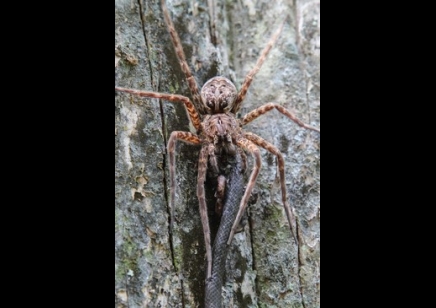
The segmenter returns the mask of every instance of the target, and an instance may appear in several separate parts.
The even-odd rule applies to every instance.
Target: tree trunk
[[[196,195],[197,165],[199,147],[181,143],[177,145],[176,168],[177,195],[173,235],[169,231],[169,182],[166,144],[171,132],[177,130],[194,132],[182,104],[117,93],[115,100],[115,307],[204,307],[205,249]],[[226,265],[226,280],[223,287],[223,307],[319,307],[320,303],[320,183],[320,138],[318,133],[301,128],[275,109],[246,125],[245,130],[259,135],[280,149],[285,159],[288,198],[296,213],[299,245],[292,238],[282,205],[276,157],[262,149],[262,166],[243,231],[236,235],[230,247]],[[281,22],[288,17],[283,31],[251,85],[240,112],[241,116],[267,102],[275,102],[294,112],[302,121],[316,127],[320,126],[320,31],[319,0],[259,0],[255,1],[245,0],[167,0],[167,5],[183,46],[188,63],[200,87],[211,77],[221,75],[230,78],[239,89],[248,71],[253,68],[260,53]],[[173,48],[163,17],[159,0],[139,1],[115,0],[115,85],[123,87],[191,96]],[[218,227],[219,219],[210,213],[212,236]],[[248,171],[253,167],[253,161],[249,156]]]

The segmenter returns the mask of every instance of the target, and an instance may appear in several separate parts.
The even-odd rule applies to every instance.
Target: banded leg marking
[[[277,31],[273,35],[265,47],[262,51],[254,67],[248,74],[245,78],[234,104],[231,110],[232,113],[236,114],[239,110],[248,90],[249,87],[255,75],[259,70],[264,62],[269,52],[275,43],[281,33],[287,18],[282,22],[282,23]]]
[[[169,12],[166,6],[165,0],[161,0],[161,4],[164,17],[173,45],[182,70],[188,82],[188,85],[190,89],[195,106],[201,114],[205,114],[204,108],[201,99],[199,92],[198,86],[191,72],[187,63],[185,55],[182,47],[180,38],[177,33],[175,29],[174,25],[170,17]]]
[[[150,91],[145,91],[127,88],[119,87],[115,87],[115,90],[122,92],[133,94],[141,97],[158,98],[169,101],[183,103],[187,112],[188,116],[190,119],[193,125],[198,132],[201,126],[201,121],[199,115],[196,110],[189,98],[181,95],[174,94],[162,93]]]
[[[245,125],[250,122],[269,111],[275,108],[276,109],[297,124],[302,127],[311,130],[318,132],[320,132],[321,131],[317,128],[306,124],[300,120],[292,113],[284,107],[274,103],[268,103],[266,104],[261,106],[250,112],[244,116],[241,120],[241,125]]]
[[[282,153],[280,152],[278,148],[273,145],[262,138],[252,133],[244,133],[244,136],[249,140],[253,142],[257,145],[265,149],[276,156],[278,160],[279,173],[281,189],[282,197],[282,201],[287,217],[291,233],[297,244],[297,236],[295,224],[296,220],[292,210],[287,200],[285,174],[284,167],[285,169],[285,164]]]

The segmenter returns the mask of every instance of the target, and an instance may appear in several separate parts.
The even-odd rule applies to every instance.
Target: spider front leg
[[[201,99],[196,81],[190,70],[188,65],[186,59],[182,46],[181,41],[176,31],[173,23],[170,17],[170,15],[166,6],[165,0],[161,0],[161,5],[164,17],[171,39],[174,48],[182,70],[187,80],[189,88],[191,92],[194,103],[198,111],[202,114],[206,113],[205,112]]]
[[[279,173],[281,189],[282,197],[282,201],[287,217],[291,232],[291,233],[295,240],[298,245],[297,235],[295,225],[295,217],[291,208],[287,200],[286,190],[285,175],[285,165],[282,153],[273,145],[262,138],[252,133],[244,133],[245,137],[253,142],[257,145],[265,149],[276,156],[278,161]]]
[[[199,116],[194,106],[188,97],[180,95],[174,94],[162,93],[150,91],[143,91],[134,89],[119,87],[115,87],[115,90],[122,92],[133,94],[137,96],[143,97],[156,98],[160,98],[168,101],[175,102],[183,103],[191,122],[197,131],[199,130],[201,125],[201,121]]]
[[[269,52],[274,45],[280,34],[281,33],[287,18],[282,22],[279,28],[269,41],[266,46],[262,51],[256,63],[254,68],[247,74],[235,101],[231,111],[234,115],[238,112],[244,99],[255,74],[259,71]]]
[[[292,113],[290,111],[279,105],[274,103],[268,103],[264,105],[260,107],[259,107],[245,115],[241,120],[241,125],[243,126],[269,111],[275,108],[276,109],[281,113],[283,114],[300,126],[314,131],[320,132],[321,131],[317,128],[306,124],[300,120]]]
[[[240,207],[232,227],[227,244],[228,245],[230,244],[237,229],[240,221],[247,205],[247,203],[257,179],[261,165],[261,157],[259,149],[254,143],[247,139],[242,137],[237,140],[236,144],[243,149],[249,151],[253,156],[255,160],[255,163],[252,171],[244,194],[241,200]]]

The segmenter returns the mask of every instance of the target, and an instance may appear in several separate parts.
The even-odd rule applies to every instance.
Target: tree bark
[[[177,130],[194,132],[182,104],[121,94],[115,95],[115,307],[204,307],[205,249],[196,195],[197,163],[199,147],[181,143],[177,145],[176,167],[177,191],[174,232],[169,233],[169,182],[166,144],[171,132]],[[230,247],[226,265],[226,277],[223,293],[223,307],[320,307],[320,157],[320,138],[318,133],[301,128],[275,109],[246,125],[245,130],[259,135],[280,149],[285,160],[288,199],[297,214],[299,246],[292,238],[282,204],[275,156],[262,149],[262,166],[243,231],[236,235]],[[240,112],[241,116],[267,102],[275,102],[294,112],[302,121],[316,127],[320,127],[320,0],[256,0],[225,1],[221,0],[167,0],[167,5],[183,46],[187,60],[200,88],[211,77],[221,75],[230,78],[239,89],[248,71],[253,68],[260,53],[281,22],[288,17],[283,31],[251,85]],[[173,49],[158,0],[115,0],[115,82],[117,86],[191,96]],[[219,219],[210,214],[212,237],[218,227]],[[213,203],[210,187],[206,187],[209,192],[208,203]],[[248,172],[254,162],[248,157]]]

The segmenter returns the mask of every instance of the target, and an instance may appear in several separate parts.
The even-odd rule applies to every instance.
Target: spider
[[[128,93],[142,97],[157,98],[172,102],[183,103],[196,133],[184,131],[173,131],[170,136],[167,147],[169,159],[171,222],[174,215],[174,206],[176,186],[175,179],[175,150],[177,141],[182,141],[189,144],[201,146],[198,163],[197,188],[197,193],[204,236],[207,264],[206,278],[211,277],[212,261],[212,255],[209,224],[206,204],[204,183],[206,179],[206,173],[209,165],[216,174],[220,174],[218,158],[222,155],[234,156],[238,150],[241,154],[245,151],[251,154],[255,160],[239,209],[237,216],[233,224],[227,244],[231,242],[247,205],[261,167],[261,157],[259,147],[262,147],[277,157],[282,200],[292,235],[296,241],[296,234],[293,211],[287,200],[285,181],[285,166],[283,156],[277,147],[260,137],[252,133],[243,131],[242,127],[270,110],[275,109],[303,128],[319,132],[318,128],[305,124],[292,113],[283,107],[275,103],[268,103],[255,109],[239,119],[235,117],[240,109],[254,76],[259,70],[283,29],[286,19],[280,24],[278,29],[272,36],[262,51],[254,67],[247,75],[239,91],[227,77],[217,76],[208,80],[199,91],[199,87],[188,65],[180,40],[170,16],[164,0],[161,3],[163,14],[173,46],[192,95],[192,99],[182,95],[139,90],[120,87],[115,87],[116,91]],[[220,177],[218,181],[221,190],[224,181]]]

